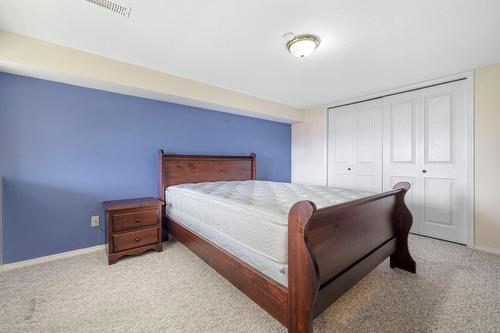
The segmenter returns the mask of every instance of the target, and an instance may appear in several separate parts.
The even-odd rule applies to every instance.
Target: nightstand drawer
[[[149,229],[140,230],[138,231],[134,231],[118,234],[113,235],[114,252],[117,252],[126,250],[159,242],[159,228],[151,228]]]
[[[149,210],[145,210],[137,211],[127,213],[113,214],[113,231],[121,231],[141,227],[158,224],[159,222],[159,215],[157,209],[153,209]]]

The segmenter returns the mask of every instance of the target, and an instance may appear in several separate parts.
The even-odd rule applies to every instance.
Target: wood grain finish
[[[410,184],[406,182],[402,182],[395,185],[393,189],[400,190],[396,195],[397,204],[394,212],[394,216],[393,220],[396,234],[398,235],[397,242],[397,248],[393,255],[390,258],[390,264],[391,268],[399,268],[416,274],[416,264],[413,258],[411,257],[408,246],[408,236],[412,225],[413,219],[410,211],[405,203],[404,197],[410,188]]]
[[[131,231],[123,233],[115,234],[113,236],[114,252],[118,252],[127,250],[155,243],[157,243],[159,238],[159,228],[158,226],[155,228],[149,228],[141,230],[135,231]]]
[[[391,267],[398,267],[416,273],[415,264],[408,251],[407,239],[411,224],[411,215],[404,203],[404,196],[409,188],[409,183],[399,183],[394,186],[395,190],[364,198],[331,206],[317,210],[313,202],[305,201],[296,203],[290,211],[288,224],[289,254],[289,279],[288,288],[289,310],[289,332],[298,333],[312,333],[312,319],[319,314],[350,288],[389,256],[391,256]]]
[[[327,308],[337,299],[364,277],[395,251],[396,243],[395,239],[392,239],[355,264],[350,267],[334,280],[320,288],[314,305],[313,314],[314,318],[318,315]]]
[[[163,202],[154,198],[139,198],[137,199],[131,199],[112,201],[107,201],[102,204],[105,209],[107,228],[107,242],[106,246],[108,255],[108,263],[113,264],[120,258],[127,255],[137,255],[151,249],[162,252],[162,237],[161,218]]]
[[[311,253],[311,249],[312,245],[306,235],[309,233],[310,221],[316,209],[315,203],[308,201],[302,201],[295,204],[291,209],[289,213],[288,234],[288,244],[289,254],[288,263],[289,267],[288,286],[289,299],[288,308],[288,332],[293,333],[312,332],[313,326],[313,308],[319,287],[319,280],[317,264],[314,257]]]
[[[121,200],[107,201],[103,202],[103,206],[106,211],[126,210],[130,210],[139,209],[150,207],[157,207],[163,205],[163,201],[150,197],[146,197],[144,198],[125,199]]]
[[[411,214],[404,202],[404,197],[409,188],[409,183],[398,183],[391,191],[369,197],[319,209],[311,201],[302,201],[295,204],[289,212],[288,223],[288,289],[192,231],[171,220],[167,221],[169,232],[286,327],[290,333],[311,333],[313,319],[339,297],[389,256],[391,268],[397,267],[415,273],[417,268],[408,250],[408,235],[412,222]],[[176,155],[166,155],[160,152],[160,177],[159,196],[163,199],[165,188],[173,184],[207,181],[255,179],[255,155],[248,157],[224,157]]]
[[[132,256],[139,255],[147,251],[152,250],[159,252],[162,252],[162,244],[160,243],[155,243],[151,244],[135,248],[119,252],[113,253],[114,252],[108,253],[108,264],[112,264],[116,263],[119,259],[125,256]]]
[[[168,219],[169,231],[172,235],[213,268],[281,323],[287,327],[287,311],[288,301],[286,288],[216,245],[171,219]]]
[[[166,154],[160,149],[160,180],[158,197],[164,201],[165,189],[169,186],[186,183],[194,183],[216,181],[227,181],[248,180],[256,178],[256,155],[252,153],[250,156],[223,156]]]
[[[154,225],[158,225],[160,222],[160,217],[158,214],[156,209],[147,209],[143,210],[125,213],[119,214],[113,214],[113,229],[115,232],[130,229],[137,228]]]
[[[312,251],[315,255],[320,272],[319,283],[322,285],[338,276],[351,265],[367,255],[382,244],[395,237],[395,229],[392,219],[396,198],[393,192],[387,192],[382,194],[369,197],[317,210],[313,215],[307,234],[310,240]]]

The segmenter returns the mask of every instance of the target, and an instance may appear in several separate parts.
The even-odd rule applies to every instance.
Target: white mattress
[[[166,189],[166,215],[229,252],[283,285],[287,286],[287,274],[288,254],[287,233],[288,213],[293,204],[302,200],[311,200],[320,208],[368,196],[372,193],[330,187],[262,181],[223,181],[192,184],[183,184],[170,187]]]

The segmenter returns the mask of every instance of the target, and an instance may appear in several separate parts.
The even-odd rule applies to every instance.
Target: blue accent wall
[[[289,182],[291,171],[291,126],[286,124],[135,97],[9,74],[0,72],[0,175],[4,176],[3,242],[4,264],[91,246],[104,242],[104,233],[100,241],[100,230],[90,227],[90,216],[100,215],[102,229],[105,223],[101,201],[148,196],[156,196],[159,169],[158,150],[162,148],[175,153],[216,154],[257,154],[257,179]]]

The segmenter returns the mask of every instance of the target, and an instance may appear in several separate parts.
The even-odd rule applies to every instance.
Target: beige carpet
[[[0,332],[232,332],[287,332],[282,326],[178,242],[168,242],[162,254],[151,252],[139,257],[125,259],[112,266],[107,266],[104,253],[100,252],[6,272],[0,273]],[[412,253],[417,262],[418,275],[413,275],[403,271],[390,269],[387,262],[383,263],[317,318],[314,323],[316,332],[500,332],[500,256],[472,250],[461,246],[413,235],[410,240]]]

